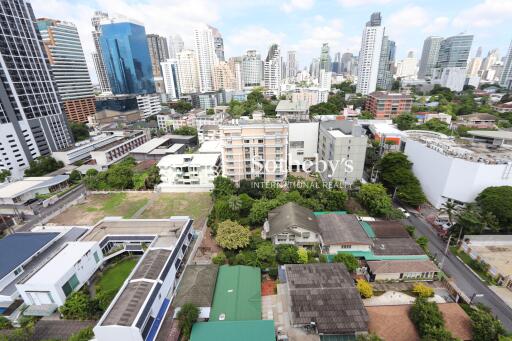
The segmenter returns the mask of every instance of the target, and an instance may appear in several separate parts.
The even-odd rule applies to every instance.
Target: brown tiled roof
[[[416,329],[409,316],[412,305],[396,305],[392,306],[371,306],[366,308],[369,316],[369,332],[374,333],[386,341],[419,341],[420,339]],[[472,340],[471,319],[457,303],[445,303],[437,305],[444,317],[446,329],[451,332],[453,336],[461,340]]]
[[[315,264],[308,264],[286,265],[285,268],[291,304],[291,323],[296,326],[307,325],[315,321],[318,333],[333,334],[351,334],[355,332],[367,331],[368,323],[368,315],[358,292],[355,288],[353,280],[343,264],[337,263]]]
[[[376,238],[409,238],[409,235],[403,224],[399,221],[377,221],[373,222],[369,222],[369,223],[373,230],[375,234]]]
[[[371,272],[374,274],[385,273],[394,273],[417,272],[436,272],[440,270],[437,267],[432,261],[428,260],[380,260],[378,261],[368,261],[367,263]]]

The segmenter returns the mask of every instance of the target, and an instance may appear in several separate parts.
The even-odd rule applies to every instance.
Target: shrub
[[[219,265],[223,265],[225,264],[227,259],[225,254],[222,251],[212,258],[213,265],[214,264]]]
[[[117,290],[104,290],[97,292],[96,297],[96,298],[98,305],[98,307],[103,311],[105,311],[111,303],[117,292]]]
[[[333,258],[333,262],[336,263],[342,263],[346,266],[348,271],[350,272],[354,272],[359,266],[359,262],[356,257],[348,253],[337,253]]]
[[[91,299],[85,292],[79,291],[71,294],[66,300],[64,305],[59,308],[62,314],[65,319],[78,320],[92,320],[96,318],[98,314],[99,310],[97,301]]]
[[[0,329],[10,329],[12,328],[12,324],[11,324],[10,320],[3,316],[0,316]]]
[[[366,281],[362,279],[358,279],[357,282],[356,287],[360,294],[362,298],[369,298],[373,296],[373,288],[371,284]]]
[[[184,340],[188,340],[190,337],[193,324],[196,322],[199,316],[199,308],[191,303],[185,303],[181,308],[177,315],[177,318],[179,321],[181,329],[181,334]]]
[[[298,256],[298,261],[300,264],[304,264],[308,263],[308,254],[307,250],[303,248],[299,248],[297,252]]]
[[[423,283],[416,283],[413,287],[413,292],[416,296],[424,298],[433,297],[434,295],[434,290],[430,287]]]
[[[94,338],[94,334],[92,328],[93,327],[88,327],[81,330],[76,333],[71,335],[68,340],[69,341],[88,341]]]

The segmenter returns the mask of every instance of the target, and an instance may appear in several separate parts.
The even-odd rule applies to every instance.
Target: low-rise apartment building
[[[288,136],[288,124],[278,119],[267,119],[255,120],[239,119],[220,125],[222,146],[222,174],[237,183],[243,179],[253,179],[260,178],[265,181],[281,182],[285,180],[287,172]]]
[[[157,165],[160,169],[161,183],[158,188],[163,192],[190,191],[208,191],[214,188],[213,181],[219,174],[220,153],[212,153],[210,154],[190,154],[168,155],[162,158]]]
[[[91,152],[91,158],[95,160],[97,165],[105,168],[129,155],[130,151],[138,147],[147,142],[151,138],[148,130],[140,130],[138,131],[131,131],[125,132],[125,136],[121,139],[104,146]]]
[[[141,113],[141,117],[144,119],[151,116],[156,115],[162,110],[161,101],[161,94],[145,94],[136,96],[138,107]]]
[[[377,92],[370,93],[364,107],[373,114],[374,114],[376,119],[391,119],[402,113],[411,112],[413,100],[411,96],[400,93],[394,93],[383,91],[375,91]]]
[[[281,100],[278,104],[275,110],[276,110],[277,117],[285,118],[289,121],[300,121],[309,119],[309,106],[306,105],[306,103],[298,101],[297,102],[293,102],[289,100]]]
[[[362,127],[352,121],[327,121],[320,123],[319,133],[318,148],[319,160],[324,162],[319,165],[317,170],[325,181],[337,180],[345,184],[350,184],[362,178],[367,145],[367,137],[364,133]]]

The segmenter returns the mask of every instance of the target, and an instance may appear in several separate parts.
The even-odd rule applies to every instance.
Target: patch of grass
[[[123,218],[130,218],[142,207],[150,200],[148,198],[144,198],[136,200],[130,200],[126,193],[112,193],[108,199],[100,203],[100,206],[90,206],[85,209],[88,212],[95,212],[99,211],[103,212],[107,215],[118,215],[123,211]]]
[[[144,211],[141,218],[167,218],[174,215],[182,215],[192,217],[195,221],[194,226],[199,227],[205,222],[212,203],[209,193],[162,193],[155,202]]]
[[[137,263],[137,258],[128,258],[120,261],[116,264],[106,270],[96,284],[97,291],[108,291],[113,290],[118,291],[126,279]]]

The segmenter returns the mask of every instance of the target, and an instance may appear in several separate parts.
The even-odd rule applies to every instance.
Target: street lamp
[[[480,294],[474,293],[471,297],[469,304],[470,305],[471,305],[474,299],[477,298],[485,296],[483,295],[485,294]]]

